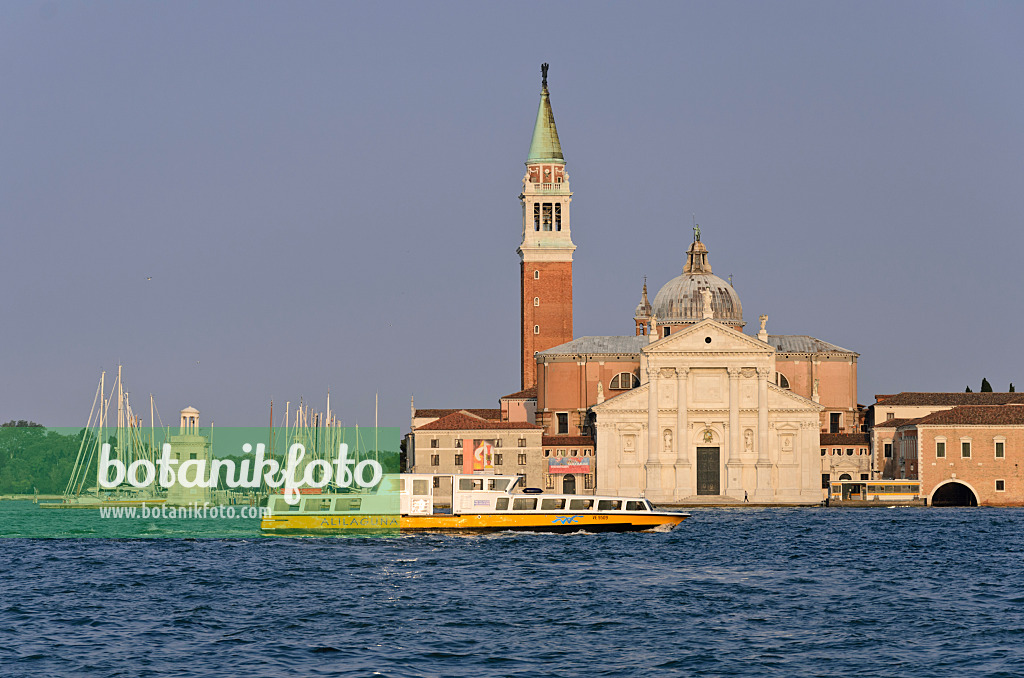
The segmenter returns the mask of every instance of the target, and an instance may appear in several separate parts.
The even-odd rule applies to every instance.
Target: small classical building
[[[213,501],[213,488],[200,486],[186,487],[179,482],[183,475],[187,482],[202,480],[209,474],[212,455],[209,440],[199,432],[199,411],[191,406],[180,411],[180,427],[178,435],[170,436],[168,441],[171,446],[170,459],[175,462],[176,480],[167,490],[167,505],[172,506],[202,505]],[[189,462],[197,462],[188,465],[183,470],[183,465]],[[202,474],[198,475],[201,467]]]
[[[922,496],[928,497],[930,506],[959,505],[1024,506],[1024,471],[1020,468],[1024,461],[1024,404],[1010,403],[1003,405],[964,405],[942,410],[912,420],[890,420],[889,425],[895,428],[892,439],[893,460],[891,466],[895,478],[920,480]]]
[[[871,461],[869,435],[865,433],[821,433],[820,438],[821,472],[822,490],[828,490],[831,481],[856,480],[867,481],[871,479]]]

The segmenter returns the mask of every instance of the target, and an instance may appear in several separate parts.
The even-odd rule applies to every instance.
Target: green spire
[[[564,162],[563,156],[551,107],[547,85],[547,76],[548,64],[544,63],[542,67],[542,92],[532,139],[527,159],[527,163],[557,161]]]

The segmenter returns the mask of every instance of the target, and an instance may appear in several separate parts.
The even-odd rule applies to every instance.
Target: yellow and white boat
[[[647,499],[588,495],[534,494],[517,491],[521,477],[508,475],[430,474],[403,474],[383,479],[381,490],[372,494],[334,493],[301,496],[298,504],[290,505],[281,494],[270,496],[260,526],[266,534],[334,534],[356,532],[438,532],[471,533],[506,531],[575,532],[671,530],[690,515],[685,513],[658,511]],[[450,479],[452,490],[451,507],[448,511],[435,509],[434,502],[435,479]]]

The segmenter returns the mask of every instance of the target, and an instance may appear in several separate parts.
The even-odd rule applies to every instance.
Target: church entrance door
[[[720,495],[720,447],[697,447],[697,495]]]
[[[566,474],[563,479],[563,494],[576,494],[576,480],[574,475],[570,474]]]

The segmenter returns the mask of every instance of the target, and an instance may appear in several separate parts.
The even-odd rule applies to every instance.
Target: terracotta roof
[[[897,428],[905,425],[911,422],[916,422],[919,418],[895,418],[879,423],[875,423],[874,428]]]
[[[593,438],[582,436],[567,436],[563,435],[547,436],[542,436],[542,446],[594,446],[594,442]]]
[[[992,392],[976,392],[972,393],[962,392],[903,392],[887,397],[874,405],[894,406],[898,405],[913,406],[917,405],[928,406],[991,405],[1002,405],[1010,403],[1019,403],[1024,404],[1024,393]]]
[[[515,399],[537,399],[537,387],[536,385],[527,389],[503,396],[498,400]]]
[[[1024,405],[1017,404],[1009,405],[984,405],[962,406],[934,413],[913,422],[918,425],[1024,425]]]
[[[863,445],[865,446],[869,444],[869,438],[868,434],[861,433],[851,434],[844,434],[840,433],[836,434],[828,434],[824,433],[820,435],[820,442],[821,446],[838,445]]]
[[[456,411],[437,420],[416,428],[415,431],[434,430],[492,430],[523,429],[532,430],[544,428],[525,422],[507,422],[491,420],[487,420],[472,416],[460,411]]]
[[[501,420],[502,414],[500,409],[485,408],[467,409],[415,409],[415,418],[425,418],[432,417],[441,418],[457,412],[467,412],[484,419],[497,421]]]

